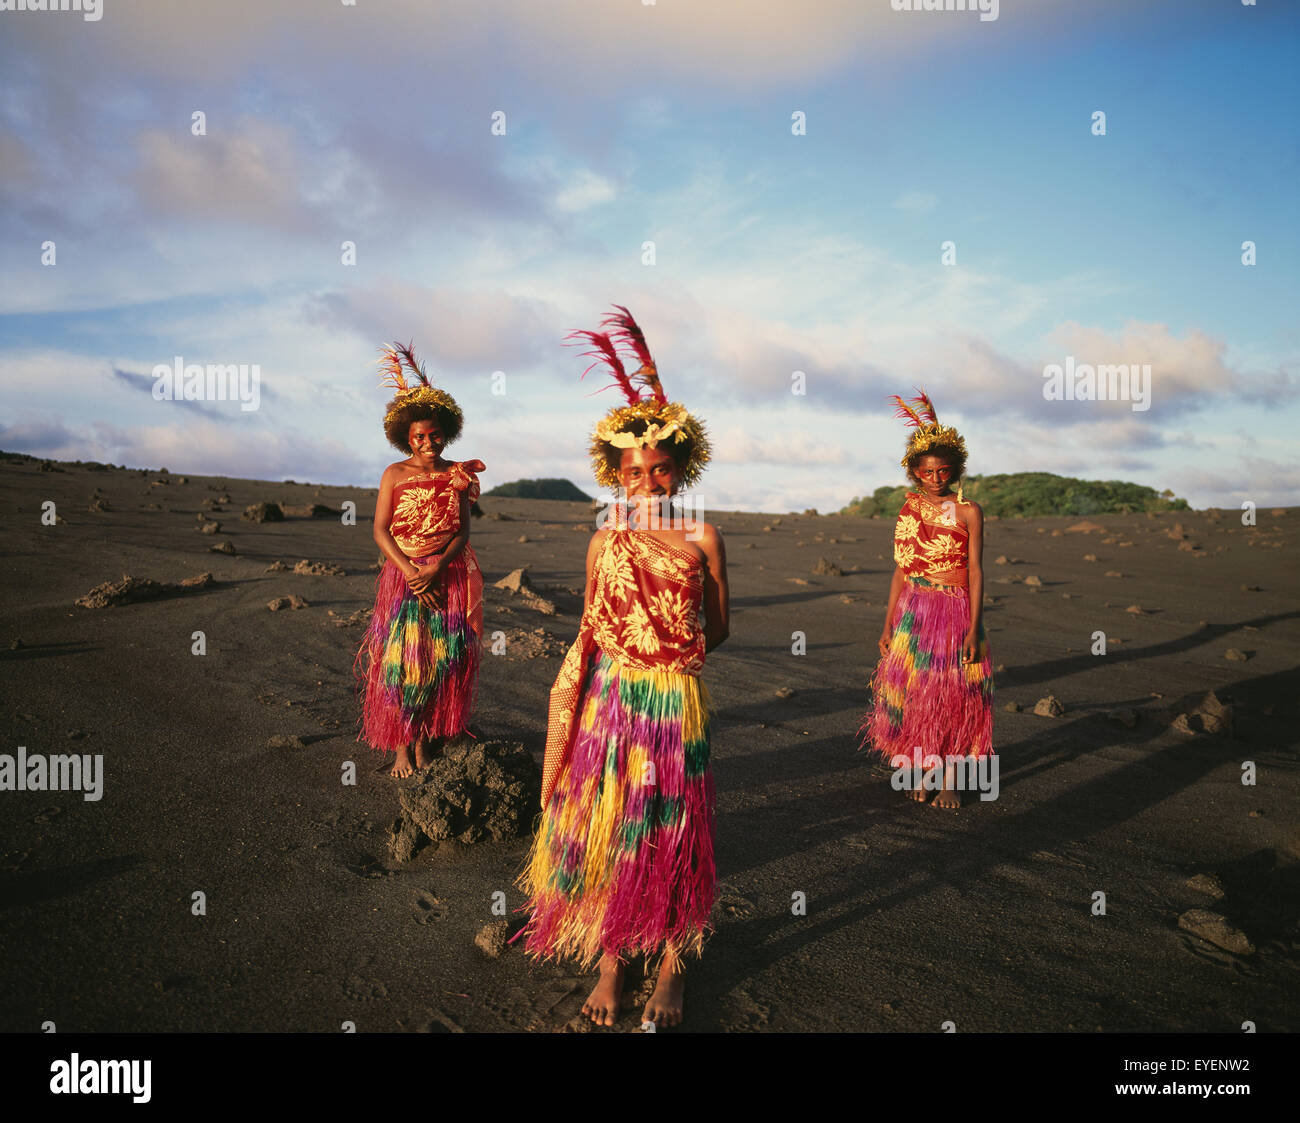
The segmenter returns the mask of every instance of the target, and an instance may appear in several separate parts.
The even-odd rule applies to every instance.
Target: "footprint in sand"
[[[729,1032],[758,1032],[768,1030],[771,1011],[767,1005],[757,1002],[744,990],[737,990],[728,996],[724,1004],[724,1031]]]
[[[529,1031],[556,1032],[589,1032],[593,1027],[590,1020],[581,1015],[578,1008],[591,987],[591,978],[584,976],[562,976],[525,988],[513,986],[489,995],[484,1000],[484,1007],[514,1028]]]
[[[722,885],[719,890],[715,907],[720,909],[723,915],[738,919],[745,919],[754,915],[757,906],[754,902],[728,886]]]
[[[441,1010],[435,1009],[428,1015],[428,1020],[422,1028],[420,1032],[431,1033],[462,1033],[466,1031],[452,1017]]]
[[[387,997],[388,992],[385,985],[377,980],[369,980],[354,974],[349,977],[344,985],[344,994],[346,998],[352,1001],[368,1002]]]
[[[418,890],[414,896],[414,918],[417,924],[426,925],[444,919],[448,912],[446,904],[425,890]]]
[[[375,856],[347,841],[319,843],[316,848],[322,855],[338,866],[360,878],[374,878],[387,876],[388,872]]]

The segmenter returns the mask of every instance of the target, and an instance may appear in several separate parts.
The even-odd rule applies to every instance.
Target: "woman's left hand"
[[[445,587],[442,577],[443,569],[435,564],[421,566],[418,575],[409,582],[409,590],[429,611],[442,611],[445,604]]]
[[[426,563],[417,567],[417,574],[408,579],[408,586],[412,592],[418,595],[426,591],[430,584],[439,583],[442,572],[441,559]]]
[[[977,662],[979,655],[979,647],[978,634],[976,630],[972,629],[967,633],[963,642],[962,655],[962,663],[967,664]]]
[[[427,609],[432,612],[443,612],[446,606],[445,587],[440,583],[431,586],[424,591],[416,594],[419,602]]]

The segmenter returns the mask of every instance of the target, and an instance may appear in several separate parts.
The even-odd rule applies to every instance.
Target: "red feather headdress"
[[[413,401],[449,411],[460,421],[464,419],[462,412],[450,394],[432,384],[422,363],[418,361],[413,351],[413,342],[403,345],[395,343],[380,347],[382,358],[376,362],[382,367],[379,385],[395,390],[396,394],[390,403],[385,419],[385,426],[397,412]],[[413,380],[409,383],[403,367],[413,375]]]
[[[381,376],[381,385],[400,391],[409,391],[432,386],[423,365],[416,358],[413,351],[413,342],[404,346],[397,342],[381,347],[382,358],[378,361],[385,369]],[[403,370],[403,362],[419,382],[418,386],[408,385]]]
[[[585,342],[591,348],[581,354],[592,359],[582,376],[603,363],[613,380],[601,390],[618,387],[628,404],[611,409],[593,433],[590,449],[594,473],[601,486],[618,487],[617,475],[609,466],[608,450],[633,447],[658,447],[659,442],[689,440],[691,452],[682,472],[682,484],[690,487],[698,478],[711,453],[704,427],[680,403],[670,402],[664,390],[642,330],[626,307],[614,304],[615,311],[605,316],[600,325],[605,331],[574,330],[565,336],[565,342]],[[640,362],[636,371],[629,376],[622,355],[632,355]],[[639,434],[634,431],[633,423],[641,422]]]
[[[924,391],[917,388],[917,395],[905,401],[901,396],[893,395],[888,399],[896,405],[894,416],[906,421],[909,427],[914,430],[901,463],[905,468],[914,456],[937,446],[954,449],[959,453],[960,465],[964,469],[967,452],[963,439],[953,427],[940,425],[932,400]]]
[[[613,338],[630,347],[642,364],[632,377],[633,381],[638,381],[649,389],[653,398],[662,404],[667,404],[668,400],[657,373],[657,368],[652,358],[642,331],[626,307],[615,304],[618,314],[610,313],[602,320],[602,326],[610,325],[617,329],[611,333]]]
[[[582,330],[574,330],[564,337],[566,341],[573,339],[582,339],[594,345],[594,349],[582,353],[583,357],[592,357],[594,361],[585,369],[580,377],[585,379],[586,374],[603,362],[613,375],[614,381],[612,385],[603,387],[595,392],[602,392],[616,386],[621,389],[629,404],[635,404],[640,401],[640,396],[631,380],[626,373],[625,367],[609,334]]]

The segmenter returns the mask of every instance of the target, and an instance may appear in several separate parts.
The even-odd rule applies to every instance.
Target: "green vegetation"
[[[581,491],[568,479],[544,478],[546,479],[522,479],[499,485],[486,492],[485,496],[497,497],[575,501],[587,502],[592,498]]]
[[[988,517],[1076,516],[1189,509],[1186,500],[1174,497],[1172,491],[1157,492],[1152,488],[1124,481],[1092,481],[1060,476],[1044,472],[968,476],[963,485],[964,497],[978,501]],[[905,486],[882,486],[865,498],[856,498],[840,513],[892,518],[896,516],[909,489]]]

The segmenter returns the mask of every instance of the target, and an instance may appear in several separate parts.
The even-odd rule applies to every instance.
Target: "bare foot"
[[[599,964],[600,976],[599,981],[582,1007],[582,1013],[590,1018],[595,1024],[611,1026],[615,1023],[621,1008],[624,977],[624,964],[616,958],[604,955]]]
[[[943,786],[932,801],[931,806],[940,808],[957,809],[962,806],[961,793],[955,789],[954,780],[951,776],[946,774]]]
[[[427,767],[442,748],[444,738],[435,738],[429,739],[421,738],[416,741],[415,756],[415,769],[421,770]]]
[[[412,766],[409,751],[403,746],[397,749],[396,759],[389,771],[390,776],[394,778],[403,778],[411,776],[414,770]]]
[[[653,1023],[657,1031],[665,1027],[680,1025],[683,1017],[684,971],[679,957],[670,951],[665,954],[659,973],[656,986],[643,1011],[642,1021]]]
[[[908,778],[907,782],[915,782],[914,787],[904,789],[907,798],[920,803],[926,802],[930,796],[930,792],[925,786],[925,780],[927,773],[906,754],[899,754],[891,759],[891,767],[903,772]]]

